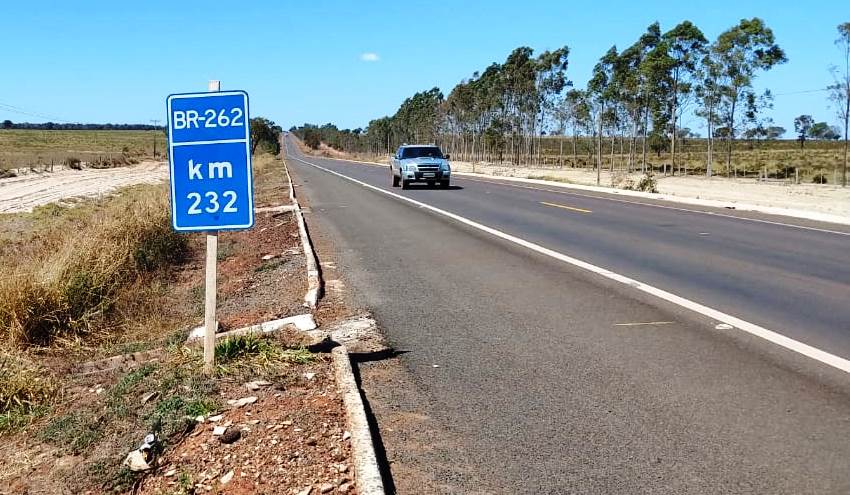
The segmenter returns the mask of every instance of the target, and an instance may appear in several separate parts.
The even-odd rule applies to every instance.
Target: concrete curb
[[[314,330],[318,327],[310,313],[265,322],[225,332],[217,333],[214,335],[216,340],[249,334],[260,334],[258,335],[273,333],[290,326],[301,332],[306,332]],[[187,338],[186,343],[189,344],[203,339],[205,327],[201,326],[193,329]]]
[[[514,182],[595,192],[639,198],[650,199],[696,206],[700,206],[748,211],[843,225],[850,225],[850,216],[846,217],[839,215],[786,208],[765,206],[727,201],[701,199],[657,193],[653,193],[579,184],[573,184],[546,180],[517,177],[494,176],[488,174],[451,171],[454,176],[485,178],[509,182]],[[383,163],[325,157],[313,157],[321,159],[352,162],[375,166],[387,166]]]
[[[342,396],[346,411],[348,427],[351,434],[351,445],[355,471],[357,492],[361,495],[381,495],[385,493],[367,418],[361,396],[352,369],[348,352],[344,346],[338,346],[332,350],[332,356],[338,390]]]
[[[163,348],[155,348],[149,350],[114,356],[94,361],[91,361],[80,364],[76,369],[75,373],[81,375],[87,375],[111,371],[124,367],[132,366],[156,360],[165,353]]]
[[[301,208],[295,196],[293,182],[284,159],[284,167],[289,183],[289,193],[293,208],[298,224],[299,232],[302,244],[302,249],[306,257],[308,290],[304,297],[305,305],[311,309],[315,309],[321,296],[322,286],[322,281],[318,267],[318,261],[310,240]]]

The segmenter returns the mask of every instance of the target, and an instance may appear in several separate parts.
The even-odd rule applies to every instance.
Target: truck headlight
[[[418,171],[418,168],[416,164],[406,164],[405,166],[405,170],[409,172],[414,172]]]

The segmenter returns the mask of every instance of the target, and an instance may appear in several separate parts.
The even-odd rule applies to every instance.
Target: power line
[[[829,91],[829,89],[827,88],[821,88],[823,89],[818,89],[806,90],[798,91],[783,93],[778,93],[772,95],[774,96],[780,96],[791,95],[802,94]]]
[[[76,122],[69,121],[55,116],[53,116],[33,111],[29,111],[20,107],[15,106],[0,102],[0,109],[8,111],[14,113],[27,116],[40,118],[58,122],[71,124]]]

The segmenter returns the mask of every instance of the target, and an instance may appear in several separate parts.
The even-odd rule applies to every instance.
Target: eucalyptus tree
[[[715,130],[720,123],[718,108],[720,104],[722,95],[720,81],[720,67],[713,52],[709,50],[702,58],[698,71],[698,83],[695,88],[695,95],[699,106],[696,111],[696,115],[706,119],[707,140],[706,167],[706,177],[712,177]]]
[[[647,27],[647,31],[641,36],[635,46],[636,56],[632,70],[636,71],[638,98],[637,103],[641,111],[640,122],[642,138],[642,171],[646,173],[647,155],[647,141],[649,126],[650,102],[655,101],[657,95],[655,78],[650,76],[653,71],[647,66],[651,61],[647,60],[661,41],[661,31],[659,22],[655,22]]]
[[[510,153],[515,164],[519,164],[522,154],[522,146],[527,152],[530,146],[526,137],[535,117],[528,117],[535,114],[538,102],[536,96],[536,61],[532,58],[533,50],[528,47],[519,47],[512,51],[505,62],[501,67],[500,88],[502,92],[502,107],[504,120],[508,126],[511,137],[510,146]]]
[[[597,157],[596,161],[597,173],[597,185],[601,184],[602,148],[603,129],[607,104],[614,99],[615,87],[613,83],[615,67],[618,60],[618,54],[616,46],[612,46],[594,67],[592,75],[587,90],[598,127],[596,134],[597,148]]]
[[[667,149],[666,143],[668,139],[665,134],[670,122],[669,101],[673,86],[672,75],[673,60],[668,54],[668,48],[666,42],[660,41],[648,52],[643,60],[639,69],[645,80],[646,96],[645,107],[645,136],[649,129],[648,117],[651,116],[652,124],[648,141],[659,159],[661,158],[660,152]],[[665,176],[667,169],[667,163],[663,162]],[[658,143],[665,143],[662,149]]]
[[[578,146],[578,140],[584,130],[592,127],[591,109],[589,104],[587,92],[577,89],[571,89],[566,93],[559,106],[559,113],[564,120],[564,126],[569,125],[571,129],[573,166],[577,166]]]
[[[678,113],[691,96],[698,76],[698,64],[706,52],[708,42],[704,35],[694,24],[686,20],[662,35],[662,44],[669,60],[670,80],[670,92],[669,97],[671,132],[671,165],[675,171],[676,163],[676,145]]]
[[[475,106],[474,79],[479,76],[475,73],[472,80],[462,81],[454,87],[446,99],[445,104],[446,125],[451,136],[450,144],[452,153],[457,154],[455,136],[460,142],[459,147],[461,157],[467,157],[468,143],[468,137],[474,142],[475,136]]]
[[[569,48],[565,46],[553,51],[545,51],[536,58],[536,85],[535,89],[537,100],[537,135],[538,139],[537,150],[537,159],[539,163],[542,144],[542,136],[548,129],[549,120],[555,112],[559,97],[565,88],[572,85],[567,76]]]
[[[392,126],[391,117],[386,116],[378,119],[374,119],[368,123],[365,133],[366,138],[369,143],[371,148],[376,155],[384,152],[391,153],[391,130]]]
[[[841,49],[843,57],[843,74],[841,73],[842,69],[838,67],[833,68],[834,83],[828,87],[830,94],[830,99],[836,107],[836,114],[843,123],[844,139],[844,152],[842,170],[842,186],[846,188],[847,182],[848,148],[848,125],[850,118],[850,22],[841,23],[838,27],[839,36],[835,43]]]
[[[720,34],[711,47],[720,75],[720,89],[722,118],[728,131],[726,138],[727,143],[726,160],[727,174],[732,168],[732,147],[738,130],[736,125],[741,109],[741,104],[747,92],[751,91],[754,78],[759,71],[765,71],[787,61],[785,53],[776,43],[772,30],[759,18],[743,19],[735,26]]]

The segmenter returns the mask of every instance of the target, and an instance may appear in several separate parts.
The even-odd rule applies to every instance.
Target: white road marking
[[[850,374],[850,360],[840,357],[734,316],[628,277],[550,249],[450,212],[364,182],[326,168],[292,156],[293,159],[386,195],[428,210],[499,238],[526,248],[530,250],[583,269],[631,287],[725,324],[845,372]]]
[[[654,322],[644,322],[622,323],[615,323],[614,326],[624,326],[628,327],[635,326],[649,326],[662,325],[673,324],[673,321],[658,321]]]

